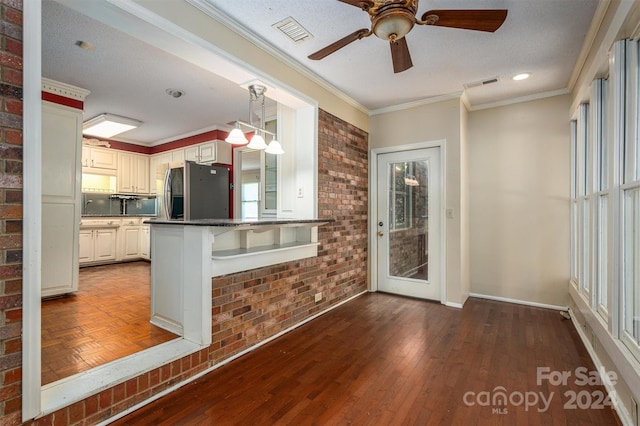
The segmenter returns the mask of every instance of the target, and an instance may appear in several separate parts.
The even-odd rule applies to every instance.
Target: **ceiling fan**
[[[470,9],[452,10],[431,10],[424,13],[419,20],[416,15],[419,0],[338,0],[360,8],[369,14],[371,21],[371,29],[364,28],[356,31],[308,56],[311,60],[319,60],[357,40],[367,37],[373,34],[382,39],[390,42],[391,51],[394,73],[405,71],[413,66],[405,36],[416,25],[430,25],[490,32],[495,32],[505,21],[507,14],[507,10],[499,9],[474,10]]]

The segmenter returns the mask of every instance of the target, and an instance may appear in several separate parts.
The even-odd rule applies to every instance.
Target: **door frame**
[[[446,189],[447,185],[446,176],[446,140],[442,139],[411,144],[395,146],[376,148],[370,150],[369,161],[369,271],[369,292],[378,292],[377,260],[378,256],[378,244],[377,231],[378,213],[377,209],[378,197],[377,191],[378,183],[378,175],[377,164],[379,155],[414,150],[433,148],[440,148],[441,200],[440,211],[440,246],[441,292],[440,303],[445,304],[447,299],[446,248],[446,236],[447,232],[446,227],[445,213],[446,205]]]

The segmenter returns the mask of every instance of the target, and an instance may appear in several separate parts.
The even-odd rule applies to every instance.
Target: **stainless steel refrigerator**
[[[181,161],[158,166],[158,177],[163,176],[162,185],[158,185],[159,217],[166,219],[183,220],[206,219],[216,219],[229,218],[230,207],[229,198],[230,183],[229,178],[229,168],[222,166],[203,165],[190,161]]]

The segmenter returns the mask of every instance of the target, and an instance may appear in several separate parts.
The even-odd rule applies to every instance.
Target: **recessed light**
[[[513,80],[515,81],[519,81],[524,80],[530,77],[532,75],[529,73],[521,73],[512,77]]]
[[[165,91],[169,96],[170,96],[174,98],[178,98],[182,97],[185,94],[183,90],[170,88]]]

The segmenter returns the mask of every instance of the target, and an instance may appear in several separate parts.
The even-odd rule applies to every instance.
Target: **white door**
[[[404,151],[377,155],[377,213],[376,222],[378,247],[377,278],[379,291],[433,300],[441,300],[441,259],[442,253],[441,232],[442,180],[440,166],[440,147]]]

